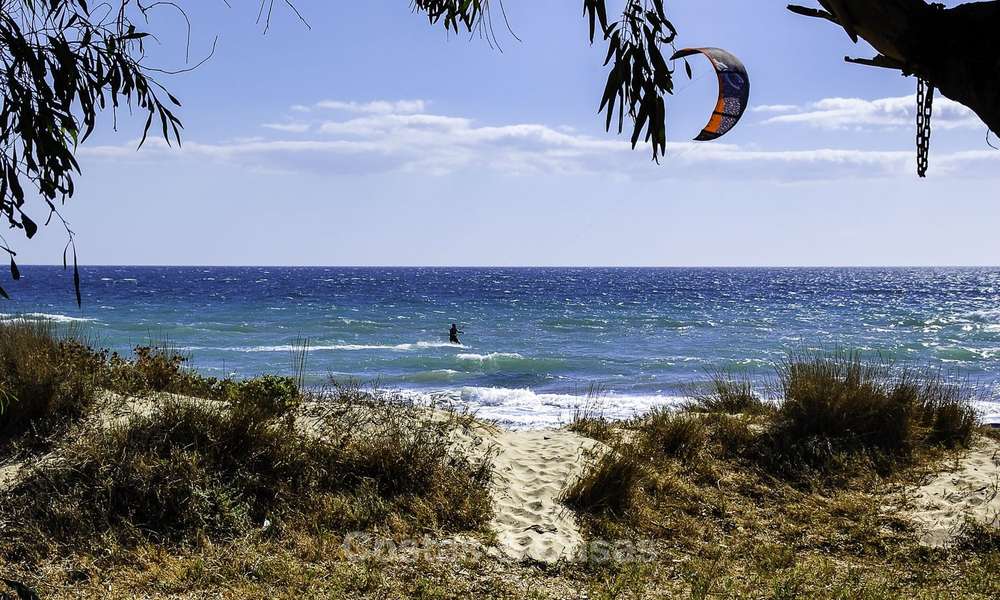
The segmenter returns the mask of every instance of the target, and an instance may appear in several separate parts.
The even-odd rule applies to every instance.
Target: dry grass
[[[595,439],[604,443],[611,443],[616,433],[613,423],[608,420],[599,412],[582,409],[576,409],[570,422],[567,426],[568,430],[590,438]]]
[[[839,353],[834,355],[791,359],[777,368],[784,396],[763,458],[773,467],[786,474],[839,471],[859,462],[863,467],[874,466],[884,474],[920,458],[920,454],[931,448],[966,446],[977,425],[977,417],[972,404],[973,390],[961,385],[944,382],[939,376],[898,369],[879,360],[866,360],[856,353]]]
[[[685,407],[686,411],[705,413],[748,414],[756,415],[768,413],[774,408],[762,400],[754,388],[753,380],[749,372],[732,372],[719,370],[710,372],[709,381],[705,387],[696,389],[692,395],[692,399]]]
[[[56,338],[47,329],[18,325],[0,326],[0,382],[7,393],[2,422],[7,441],[44,440],[45,460],[33,459],[11,487],[0,489],[0,573],[17,572],[34,586],[48,589],[47,580],[64,578],[68,586],[81,570],[118,574],[150,553],[172,556],[211,555],[217,544],[242,554],[260,550],[288,556],[290,545],[328,539],[352,530],[379,531],[391,537],[483,531],[492,511],[487,487],[492,475],[488,461],[456,454],[452,449],[451,431],[468,424],[469,416],[420,408],[394,396],[344,388],[305,397],[291,377],[266,376],[242,381],[208,379],[182,368],[183,360],[168,352],[138,349],[133,360],[90,349],[73,339]],[[150,395],[149,410],[111,421],[99,417],[93,391],[103,387],[142,396],[158,391],[198,393],[206,400],[170,395]]]
[[[300,430],[281,414],[263,417],[240,406],[229,409],[214,403],[163,400],[150,415],[134,417],[124,425],[87,427],[58,449],[59,460],[39,464],[2,498],[5,537],[0,547],[11,559],[33,561],[54,553],[74,552],[95,553],[109,543],[125,547],[151,543],[182,547],[203,540],[228,542],[270,527],[276,536],[299,528],[340,531],[391,525],[399,534],[425,530],[458,531],[482,527],[491,512],[486,488],[491,474],[487,465],[451,455],[447,425],[435,420],[401,416],[379,421],[378,428],[364,428],[337,415],[313,420],[310,432]]]
[[[593,539],[648,541],[655,552],[649,561],[554,566],[516,565],[488,558],[469,562],[429,561],[411,554],[385,560],[345,561],[340,549],[346,531],[363,528],[395,539],[481,531],[489,516],[488,466],[452,455],[447,432],[467,424],[467,416],[432,413],[390,396],[342,388],[317,397],[302,397],[291,379],[274,377],[244,382],[200,378],[163,350],[128,360],[90,351],[80,343],[30,338],[36,346],[13,344],[15,360],[0,365],[2,382],[28,381],[26,357],[55,357],[72,369],[40,371],[52,381],[77,381],[73,368],[89,364],[87,384],[143,395],[155,388],[214,399],[198,403],[158,396],[151,413],[98,428],[91,395],[61,395],[60,386],[9,388],[31,390],[7,432],[43,431],[55,422],[68,424],[49,430],[47,451],[59,460],[39,462],[0,499],[0,577],[23,582],[46,597],[132,597],[567,598],[586,593],[588,598],[994,598],[1000,596],[1000,553],[993,530],[969,526],[954,549],[930,550],[919,546],[909,525],[892,506],[893,491],[916,480],[975,434],[968,393],[935,379],[830,357],[789,362],[785,367],[786,406],[758,412],[740,379],[709,391],[714,400],[691,413],[656,412],[618,425],[594,412],[579,415],[571,427],[609,442],[613,450],[593,455],[591,470],[564,495]],[[0,595],[18,591],[0,582]]]
[[[659,556],[653,565],[582,566],[583,575],[601,583],[594,598],[670,596],[695,597],[996,597],[1000,585],[988,572],[1000,564],[995,530],[970,525],[955,547],[933,551],[920,546],[911,525],[894,509],[894,491],[911,484],[969,442],[976,429],[970,390],[852,355],[833,355],[790,361],[779,368],[786,401],[776,410],[746,410],[749,387],[716,384],[709,402],[700,401],[695,414],[660,412],[614,426],[613,439],[625,440],[612,452],[592,457],[590,469],[563,499],[578,512],[591,539],[654,539]]]
[[[690,461],[696,459],[704,448],[708,440],[708,429],[704,419],[697,416],[660,409],[654,409],[644,419],[640,430],[642,438],[638,443],[651,452],[682,461]]]
[[[0,458],[43,445],[46,438],[59,432],[84,413],[94,402],[96,385],[95,362],[89,352],[71,336],[58,336],[52,328],[39,323],[17,321],[0,324]]]
[[[570,422],[567,426],[568,430],[605,443],[613,443],[613,437],[617,434],[616,430],[605,416],[604,411],[604,401],[605,389],[598,385],[593,385],[588,388],[586,395],[586,400],[582,405],[575,408]]]
[[[592,458],[592,464],[586,475],[572,483],[563,494],[562,501],[567,505],[580,512],[595,514],[608,514],[622,518],[632,507],[634,503],[633,497],[646,477],[644,470],[646,466],[645,461],[635,454],[637,446],[629,444],[623,444],[606,451],[602,451]]]

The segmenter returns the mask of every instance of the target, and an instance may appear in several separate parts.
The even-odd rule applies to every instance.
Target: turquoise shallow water
[[[308,338],[307,382],[318,387],[330,379],[367,381],[416,395],[445,397],[516,427],[564,422],[575,408],[592,401],[587,394],[594,385],[603,391],[598,402],[609,415],[625,416],[658,404],[676,403],[710,368],[739,367],[753,371],[763,383],[770,364],[795,351],[853,348],[880,354],[897,362],[941,370],[946,376],[972,380],[984,391],[983,414],[1000,422],[1000,269],[635,269],[86,267],[82,269],[84,308],[75,307],[70,278],[60,268],[28,266],[21,282],[4,284],[15,299],[0,306],[4,316],[80,324],[98,343],[119,350],[163,339],[191,356],[192,366],[210,374],[290,373],[290,350]],[[462,347],[447,344],[447,328],[454,321],[464,330]]]

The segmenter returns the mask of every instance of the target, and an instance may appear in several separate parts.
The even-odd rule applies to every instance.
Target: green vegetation
[[[453,453],[449,433],[468,421],[463,415],[431,413],[392,396],[342,388],[315,395],[302,394],[292,378],[269,375],[243,381],[208,379],[184,368],[183,359],[165,350],[137,348],[133,359],[96,351],[70,337],[59,337],[47,328],[22,323],[0,324],[0,384],[4,399],[0,435],[0,466],[17,458],[24,466],[19,478],[0,487],[0,578],[12,571],[49,590],[48,580],[36,574],[57,564],[60,578],[66,569],[114,572],[151,557],[211,555],[217,544],[236,554],[287,555],[303,545],[328,544],[353,530],[378,531],[391,538],[483,530],[492,512],[487,487],[491,477],[490,463]]]
[[[96,553],[108,544],[127,547],[146,541],[170,544],[192,544],[199,540],[230,541],[271,527],[273,536],[295,528],[341,531],[370,528],[392,521],[400,534],[426,530],[458,531],[480,527],[490,508],[484,488],[490,473],[485,467],[449,455],[446,428],[438,423],[396,417],[369,427],[371,420],[349,419],[339,412],[312,418],[308,429],[288,428],[272,422],[287,415],[267,415],[238,406],[226,411],[210,403],[166,399],[149,414],[135,417],[121,425],[87,428],[59,450],[63,460],[38,464],[10,493],[3,505],[9,524],[1,549],[32,560],[70,549]],[[54,499],[39,504],[38,498]]]
[[[489,542],[491,464],[454,451],[452,433],[476,424],[465,415],[422,409],[396,397],[349,388],[304,395],[293,378],[269,375],[242,381],[201,377],[169,350],[139,347],[131,358],[90,350],[86,344],[35,324],[0,324],[0,384],[4,400],[0,432],[0,470],[14,462],[24,465],[17,479],[0,480],[0,594],[15,595],[19,582],[47,597],[136,597],[565,598],[585,591],[590,598],[792,598],[997,597],[1000,550],[995,529],[969,521],[953,547],[933,550],[920,545],[895,493],[941,467],[976,436],[1000,436],[977,428],[969,390],[848,354],[791,359],[777,368],[784,403],[762,402],[744,377],[715,374],[710,388],[683,411],[659,410],[623,423],[611,423],[595,411],[579,411],[570,428],[606,442],[591,456],[588,470],[563,493],[589,539],[641,543],[647,560],[595,561],[547,566],[512,563],[486,556],[433,561],[411,550],[394,557],[345,560],[342,545],[349,531],[367,531],[389,540],[451,539],[458,534]]]
[[[94,408],[99,398],[108,392],[133,397],[165,392],[227,402],[237,412],[248,413],[256,421],[289,412],[302,400],[294,378],[267,375],[247,380],[218,379],[204,376],[185,368],[186,358],[166,347],[139,346],[134,349],[134,357],[128,358],[103,350],[93,350],[73,329],[58,331],[48,324],[26,321],[0,323],[0,459],[18,449],[39,449]]]
[[[971,391],[961,386],[949,384],[936,377],[895,369],[879,361],[867,361],[854,353],[792,359],[777,367],[784,397],[779,407],[769,411],[745,379],[727,380],[724,374],[714,376],[712,393],[697,398],[686,412],[656,410],[623,426],[628,435],[620,435],[611,452],[594,458],[591,472],[566,493],[566,500],[573,506],[603,508],[605,502],[587,502],[587,498],[603,498],[608,494],[595,487],[619,487],[624,480],[638,487],[651,482],[624,473],[655,473],[688,474],[712,479],[714,471],[731,470],[759,473],[761,477],[778,477],[783,484],[808,489],[827,489],[871,475],[891,476],[939,455],[946,449],[968,445],[977,426]],[[642,495],[616,490],[615,494],[637,499]],[[588,423],[589,430],[600,430],[600,424]],[[736,415],[739,406],[750,410]],[[602,439],[615,438],[602,432]]]
[[[819,437],[838,438],[852,447],[877,449],[888,454],[908,454],[926,443],[940,443],[950,446],[966,444],[977,422],[970,405],[971,392],[961,386],[946,383],[938,377],[905,370],[895,373],[888,364],[877,361],[866,361],[856,354],[842,354],[832,357],[791,360],[779,368],[784,397],[779,416],[786,434],[795,439]]]

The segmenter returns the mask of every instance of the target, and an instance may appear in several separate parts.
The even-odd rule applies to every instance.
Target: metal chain
[[[917,164],[918,177],[926,177],[929,161],[929,147],[931,131],[931,122],[934,91],[934,86],[922,79],[918,78],[917,97],[916,124]]]

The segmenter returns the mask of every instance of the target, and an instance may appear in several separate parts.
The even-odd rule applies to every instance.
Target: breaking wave
[[[31,313],[13,314],[0,313],[0,321],[44,321],[60,323],[81,322],[93,322],[98,319],[92,318],[75,317],[59,314],[55,314],[36,312]]]

